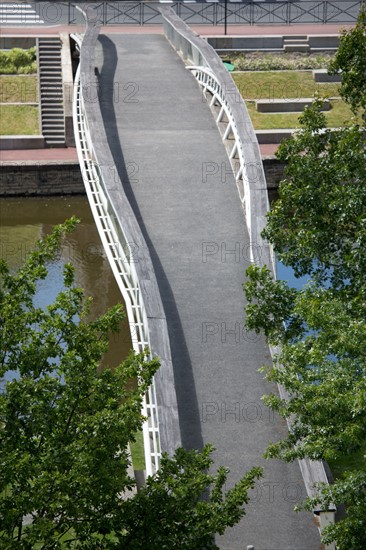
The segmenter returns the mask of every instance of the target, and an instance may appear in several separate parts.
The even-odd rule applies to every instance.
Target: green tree
[[[96,320],[90,321],[91,302],[84,298],[82,290],[75,285],[73,267],[67,263],[64,268],[64,289],[58,295],[54,303],[43,309],[35,306],[34,299],[38,282],[47,276],[48,264],[55,258],[64,234],[74,229],[77,221],[73,219],[55,229],[28,257],[17,273],[11,273],[4,261],[0,261],[0,377],[2,381],[0,394],[0,547],[6,549],[40,549],[167,548],[180,528],[182,533],[177,548],[192,549],[214,548],[213,535],[236,523],[245,512],[243,506],[247,501],[247,492],[260,474],[260,469],[252,469],[234,489],[223,495],[221,491],[227,470],[220,468],[215,478],[204,471],[211,465],[210,446],[197,453],[178,450],[174,458],[164,457],[160,472],[149,479],[146,487],[132,498],[125,493],[134,487],[135,481],[128,476],[129,457],[127,447],[142,424],[141,408],[142,398],[159,364],[157,359],[148,359],[148,353],[132,354],[116,370],[100,369],[101,360],[108,346],[108,337],[111,331],[117,331],[123,315],[122,307],[118,305]],[[131,390],[131,379],[139,380],[139,386]],[[213,486],[209,500],[200,498]],[[160,547],[149,543],[154,540],[162,541]],[[143,521],[143,532],[137,527]]]
[[[342,32],[340,39],[339,47],[334,61],[331,65],[329,69],[330,74],[342,73],[342,84],[340,90],[341,95],[352,107],[355,114],[361,108],[362,115],[366,122],[366,65],[365,61],[366,57],[366,6],[362,6],[356,26],[350,30]]]
[[[121,535],[122,547],[131,550],[170,550],[174,548],[181,550],[218,550],[211,536],[215,533],[222,535],[228,526],[234,526],[243,515],[243,506],[248,500],[248,490],[254,486],[255,479],[261,477],[261,468],[254,468],[243,477],[234,487],[224,494],[223,490],[229,471],[222,466],[215,475],[208,474],[214,461],[209,457],[214,448],[207,444],[202,453],[177,449],[173,461],[163,457],[160,471],[156,477],[148,479],[146,484],[135,497],[124,504],[124,523],[126,527],[126,533]],[[206,498],[202,499],[203,494]]]
[[[297,276],[308,276],[308,283],[299,291],[282,281],[275,281],[266,267],[251,266],[248,270],[249,280],[244,286],[248,301],[246,321],[248,328],[263,331],[270,343],[279,349],[273,365],[264,368],[268,380],[281,384],[289,393],[288,401],[282,400],[277,394],[265,396],[264,401],[285,418],[291,419],[292,426],[287,438],[269,445],[265,455],[287,461],[306,457],[331,461],[364,448],[366,439],[366,154],[365,139],[358,126],[335,131],[325,130],[325,120],[317,101],[300,119],[301,131],[280,146],[277,157],[286,163],[285,179],[280,183],[279,196],[270,213],[263,235],[273,246],[279,260],[292,268]],[[335,540],[338,548],[357,550],[365,546],[366,519],[366,493],[365,489],[366,461],[364,457],[356,471],[347,473],[331,487],[320,487],[318,502],[349,505],[347,518],[324,530],[324,541]],[[306,505],[310,509],[316,502],[309,501]],[[359,488],[358,496],[354,499],[357,483]]]

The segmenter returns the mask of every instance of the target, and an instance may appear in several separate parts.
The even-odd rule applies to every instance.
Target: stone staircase
[[[65,132],[64,109],[61,56],[61,43],[59,38],[46,37],[48,38],[39,38],[37,42],[38,48],[39,82],[39,95],[41,122],[42,133],[47,147],[65,147]]]
[[[307,35],[289,35],[287,36],[283,36],[283,48],[284,52],[305,52],[305,53],[309,52],[310,48]]]

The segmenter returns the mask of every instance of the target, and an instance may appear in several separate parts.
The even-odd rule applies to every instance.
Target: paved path
[[[270,361],[269,351],[263,339],[242,331],[244,300],[242,286],[247,260],[248,237],[238,196],[226,153],[210,110],[202,98],[197,84],[163,36],[140,34],[100,36],[97,49],[97,62],[101,87],[101,105],[109,143],[122,180],[129,174],[126,190],[150,249],[167,317],[175,375],[183,443],[187,447],[198,447],[210,441],[216,448],[216,465],[225,464],[231,471],[228,488],[252,465],[263,464],[266,473],[253,495],[246,518],[218,541],[222,549],[241,550],[251,543],[258,550],[316,550],[319,546],[319,535],[310,515],[293,513],[294,499],[306,496],[298,464],[288,465],[275,461],[265,462],[261,456],[268,443],[285,435],[285,423],[274,417],[262,404],[261,397],[269,388],[258,372],[259,366]]]
[[[40,162],[48,163],[73,161],[78,162],[78,159],[76,149],[69,147],[70,148],[50,149],[15,150],[8,150],[0,151],[0,163],[3,162],[15,161],[31,163]],[[268,157],[273,157],[278,145],[276,144],[264,144],[259,146],[263,158]]]
[[[46,163],[48,162],[52,163],[59,162],[57,163],[72,161],[78,162],[78,159],[76,149],[70,147],[68,148],[53,148],[43,149],[21,150],[8,150],[0,151],[0,162],[17,162],[38,163],[42,162]]]
[[[320,24],[288,25],[232,25],[228,26],[228,36],[277,35],[289,35],[293,34],[300,35],[307,34],[322,35],[337,34],[343,29],[351,29],[354,25],[348,24],[341,24],[337,23],[324,25]],[[9,35],[13,36],[18,35],[40,36],[65,32],[73,33],[84,31],[84,25],[58,25],[48,26],[42,25],[29,27],[20,26],[4,27],[0,30],[3,36]],[[141,26],[127,25],[112,25],[102,27],[102,33],[115,34],[163,34],[163,29],[162,25],[145,25]],[[224,30],[223,26],[198,25],[190,24],[190,27],[197,33],[204,36],[219,36],[224,35]]]

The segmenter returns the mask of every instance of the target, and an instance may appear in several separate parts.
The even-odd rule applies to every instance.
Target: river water
[[[71,262],[75,267],[77,285],[84,289],[85,295],[93,297],[92,316],[96,317],[106,312],[109,307],[118,303],[123,303],[123,299],[116,283],[103,249],[86,197],[38,198],[0,199],[0,257],[5,259],[12,268],[19,267],[27,254],[34,246],[36,241],[52,231],[52,226],[63,222],[74,214],[82,221],[72,234],[67,235],[58,259],[50,265],[48,278],[38,286],[36,298],[37,305],[44,306],[53,302],[57,294],[63,288],[62,271],[64,263]],[[121,323],[121,334],[111,336],[109,352],[105,355],[103,363],[112,367],[120,363],[127,355],[132,346],[128,322],[126,320]]]

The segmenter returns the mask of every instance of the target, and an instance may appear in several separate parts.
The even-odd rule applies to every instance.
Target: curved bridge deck
[[[211,112],[194,78],[162,35],[116,35],[100,35],[97,48],[98,77],[100,85],[100,102],[107,135],[117,169],[126,185],[126,191],[149,246],[168,322],[183,444],[187,447],[200,447],[209,441],[216,447],[215,461],[230,468],[229,488],[252,465],[264,465],[265,475],[258,485],[247,508],[248,512],[240,524],[216,541],[221,548],[240,550],[253,543],[256,550],[314,550],[319,548],[319,535],[310,515],[292,512],[295,502],[307,496],[298,464],[287,465],[277,461],[264,461],[261,457],[269,441],[282,437],[286,430],[285,422],[273,417],[261,401],[261,396],[270,389],[257,371],[261,365],[270,361],[270,355],[264,340],[242,330],[244,301],[242,286],[249,261],[248,250],[249,241],[242,209],[226,152]]]

